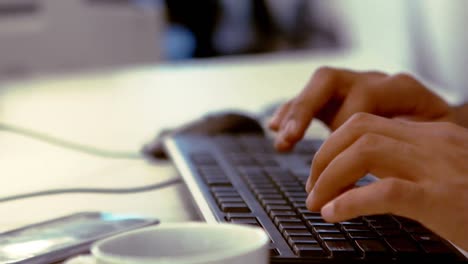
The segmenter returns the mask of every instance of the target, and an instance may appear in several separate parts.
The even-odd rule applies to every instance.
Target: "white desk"
[[[69,140],[107,149],[138,151],[141,145],[156,135],[162,128],[180,124],[197,117],[209,111],[232,108],[258,112],[267,104],[293,96],[299,91],[315,69],[323,64],[360,69],[379,69],[392,72],[404,69],[398,65],[391,65],[373,58],[344,53],[327,55],[301,54],[290,57],[281,56],[272,58],[262,56],[239,59],[197,61],[186,64],[152,66],[101,73],[7,84],[0,92],[0,121],[40,131]],[[71,187],[124,187],[148,184],[177,176],[176,170],[168,163],[155,166],[143,160],[111,160],[87,155],[52,146],[30,139],[0,131],[0,168],[1,196],[44,189]],[[63,195],[30,199],[0,204],[0,231],[79,211],[93,210],[139,214],[158,217],[163,221],[182,221],[197,218],[187,190],[182,184],[161,190],[129,195]]]

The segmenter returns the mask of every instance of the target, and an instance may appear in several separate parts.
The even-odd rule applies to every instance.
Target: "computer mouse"
[[[261,124],[256,117],[247,113],[237,112],[219,112],[210,114],[175,129],[163,131],[152,141],[144,145],[141,152],[147,157],[151,159],[167,159],[167,156],[164,151],[162,141],[163,137],[170,134],[177,134],[181,133],[209,135],[226,134],[265,134],[264,130]]]

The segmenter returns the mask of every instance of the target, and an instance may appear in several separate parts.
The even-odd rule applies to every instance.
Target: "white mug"
[[[209,223],[192,223],[163,224],[124,233],[94,243],[91,249],[92,255],[76,257],[66,262],[68,264],[164,264],[213,264],[217,263],[230,264],[267,264],[269,260],[268,244],[270,240],[268,236],[262,229],[255,227],[229,224]]]

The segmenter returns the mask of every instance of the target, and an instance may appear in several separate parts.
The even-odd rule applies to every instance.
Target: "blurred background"
[[[338,52],[347,51],[367,53],[379,58],[408,66],[423,77],[462,91],[467,80],[463,71],[468,64],[464,49],[468,41],[468,36],[464,28],[468,1],[462,0],[242,0],[32,0],[0,0],[0,83],[5,80],[30,78],[38,75],[69,73],[165,62],[183,62],[194,59],[228,56],[244,56],[250,54],[283,54],[307,52]]]

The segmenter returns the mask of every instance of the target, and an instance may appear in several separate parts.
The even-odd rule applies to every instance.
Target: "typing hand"
[[[420,222],[430,229],[466,250],[468,247],[468,129],[446,122],[415,122],[384,118],[369,114],[360,113],[352,116],[326,140],[315,156],[307,186],[308,195],[307,206],[312,211],[320,210],[325,220],[332,222],[341,221],[359,216],[390,213],[414,219]],[[352,189],[353,184],[369,172],[382,179],[366,186]]]
[[[278,133],[275,144],[277,149],[283,151],[290,150],[303,136],[312,119],[317,118],[323,121],[331,130],[335,130],[340,126],[353,114],[359,112],[366,112],[387,117],[402,117],[408,119],[427,121],[444,120],[448,121],[453,119],[453,110],[446,102],[426,88],[413,78],[405,74],[389,75],[377,72],[355,72],[347,70],[328,68],[320,68],[313,76],[301,93],[296,97],[280,107],[270,122],[270,128]]]

